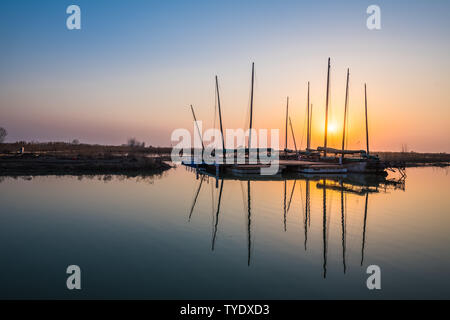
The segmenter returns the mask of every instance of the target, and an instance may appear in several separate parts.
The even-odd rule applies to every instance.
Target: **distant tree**
[[[131,137],[133,138],[129,138],[127,142],[127,146],[131,147],[135,147],[137,148],[142,147],[140,148],[145,148],[145,142],[141,142],[136,139],[137,138]]]
[[[81,142],[77,139],[74,139],[72,142],[73,145],[79,145],[80,143]]]
[[[6,137],[8,134],[7,130],[2,127],[0,127],[0,143],[3,143],[4,142]]]
[[[127,145],[130,147],[136,147],[138,144],[139,143],[136,138],[132,137],[133,138],[129,138],[127,142]]]

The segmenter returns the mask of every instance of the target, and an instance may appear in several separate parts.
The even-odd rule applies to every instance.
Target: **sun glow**
[[[336,133],[337,131],[337,127],[336,123],[330,123],[328,126],[328,132],[331,133]]]

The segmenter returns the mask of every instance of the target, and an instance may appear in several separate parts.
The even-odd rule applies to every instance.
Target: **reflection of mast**
[[[327,255],[327,246],[326,225],[327,221],[326,212],[326,188],[324,188],[323,191],[323,277],[326,278],[326,273]],[[325,186],[326,184],[326,180],[324,178],[323,182]]]
[[[346,259],[345,261],[346,255],[346,232],[345,219],[344,200],[344,192],[342,187],[341,192],[341,217],[342,235],[342,239],[343,257],[343,261],[344,275],[346,271]],[[342,181],[341,184],[342,186]]]
[[[366,228],[367,215],[368,201],[368,193],[366,194],[365,205],[364,222],[363,231],[362,248],[361,266],[363,265],[364,255],[365,242]]]
[[[217,209],[216,213],[214,229],[213,237],[212,242],[212,251],[214,251],[215,243],[216,236],[218,227],[218,221],[220,209],[221,200],[223,188],[224,180],[222,179],[219,193]]]
[[[289,202],[287,207],[287,211],[288,213],[291,205],[291,203],[293,196],[296,184],[296,181],[298,180],[294,180],[294,183],[292,188]]]
[[[304,229],[305,235],[305,239],[304,246],[306,251],[307,247],[307,224],[310,214],[310,182],[308,178],[306,181],[306,197],[305,202],[306,200],[305,213]]]
[[[286,184],[286,180],[284,180],[284,208],[283,206],[284,210],[284,229],[286,232],[286,212],[287,210],[286,199],[287,201],[286,196],[286,188],[287,188]]]
[[[248,180],[248,227],[248,251],[248,266],[250,266],[251,250],[251,197],[250,184],[250,180]]]
[[[190,211],[189,217],[189,221],[190,221],[193,211],[197,201],[198,196],[202,186],[203,178],[204,180],[203,175],[200,179],[200,183],[195,195]]]

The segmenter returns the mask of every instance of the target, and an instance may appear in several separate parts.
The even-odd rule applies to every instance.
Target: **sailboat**
[[[345,100],[344,117],[344,121],[342,139],[342,149],[331,148],[327,146],[328,130],[329,89],[330,81],[330,58],[328,58],[327,84],[326,91],[325,125],[324,134],[324,147],[319,147],[315,150],[310,148],[310,125],[311,127],[309,112],[309,82],[308,85],[308,123],[307,146],[306,153],[301,155],[299,159],[311,161],[316,161],[336,164],[336,167],[331,170],[318,168],[315,172],[330,173],[342,172],[355,173],[367,173],[387,175],[385,164],[380,160],[378,156],[370,154],[369,149],[368,117],[367,106],[367,87],[364,83],[365,100],[366,150],[346,150],[345,146],[346,136],[346,129],[348,112],[349,77],[350,73],[348,68],[347,71]],[[306,173],[307,170],[301,171]]]

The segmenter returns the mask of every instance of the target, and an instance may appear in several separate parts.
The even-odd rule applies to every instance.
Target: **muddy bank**
[[[95,157],[69,157],[47,156],[32,154],[22,154],[20,155],[6,155],[0,156],[0,176],[31,175],[60,175],[105,174],[145,175],[158,174],[170,169],[172,166],[159,157],[121,156]]]

